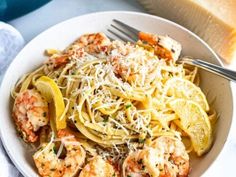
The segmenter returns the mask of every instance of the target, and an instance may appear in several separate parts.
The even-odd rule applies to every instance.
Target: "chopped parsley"
[[[57,151],[55,146],[54,145],[53,150],[54,154],[57,154]]]
[[[139,143],[144,143],[145,141],[145,139],[139,139]]]
[[[109,118],[108,116],[106,117],[104,117],[103,120],[104,123],[108,122]]]
[[[129,104],[124,107],[127,109],[131,107],[131,104]]]

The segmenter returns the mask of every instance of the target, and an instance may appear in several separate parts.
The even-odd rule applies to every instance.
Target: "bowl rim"
[[[118,10],[112,11],[113,10],[110,11],[106,11],[89,13],[82,15],[76,16],[60,22],[48,28],[41,32],[28,42],[15,57],[10,64],[7,69],[2,78],[2,80],[0,84],[0,96],[3,89],[3,84],[8,81],[6,81],[6,75],[8,75],[9,70],[18,57],[22,53],[24,52],[24,49],[31,45],[38,38],[45,33],[52,30],[53,32],[54,28],[56,28],[71,21],[78,20],[81,18],[85,18],[88,16],[104,15],[113,14],[123,14],[132,15],[145,16],[149,18],[153,18],[157,20],[161,21],[179,28],[190,35],[194,37],[206,47],[213,55],[215,59],[218,63],[220,66],[224,66],[223,62],[221,61],[219,57],[213,49],[202,39],[194,33],[179,24],[167,19],[154,15],[148,14],[143,12],[127,11]],[[13,154],[10,153],[8,149],[7,142],[3,135],[3,131],[1,127],[0,128],[0,139],[6,152],[10,159],[18,170],[23,176],[28,176],[30,175],[26,174],[24,170],[20,167],[21,165],[18,160],[14,158]],[[216,159],[220,157],[224,148],[225,148],[225,143],[227,142],[231,129],[234,116],[234,109],[232,109],[232,116],[229,128],[228,133],[224,142],[222,148],[219,153],[215,156],[213,161],[212,162],[205,171],[203,171],[202,175],[206,174],[206,173],[213,165],[216,161]],[[230,90],[230,94],[232,95],[232,108],[234,108],[234,96],[233,91],[232,82],[228,81]],[[0,119],[0,122],[4,120]]]

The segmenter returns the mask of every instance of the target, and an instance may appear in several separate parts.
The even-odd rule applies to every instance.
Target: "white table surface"
[[[28,42],[37,35],[51,26],[69,18],[84,14],[98,11],[125,10],[134,11],[145,12],[141,5],[140,5],[134,0],[55,0],[50,2],[42,7],[24,16],[8,22],[17,29],[22,35],[27,43]],[[236,121],[233,122],[228,139],[223,150],[217,159],[205,174],[204,176],[216,177],[220,177],[224,176],[231,177],[236,176],[235,170],[236,166],[234,162],[236,159]],[[236,84],[232,83],[234,99],[236,97]],[[234,115],[234,119],[236,119],[236,105],[234,105],[235,114]]]

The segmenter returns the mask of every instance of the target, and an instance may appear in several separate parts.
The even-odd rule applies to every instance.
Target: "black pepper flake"
[[[43,114],[43,117],[46,117],[47,115],[47,113],[45,111]]]
[[[172,47],[171,51],[174,53],[175,53],[175,51]]]
[[[138,164],[142,164],[143,163],[142,159],[138,160],[138,162],[137,160]]]
[[[72,167],[71,166],[71,164],[65,166],[68,168]]]
[[[18,133],[21,139],[22,138],[24,137],[22,132],[18,131]]]

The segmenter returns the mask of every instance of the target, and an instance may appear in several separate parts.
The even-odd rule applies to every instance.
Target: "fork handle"
[[[216,74],[222,77],[223,77],[228,80],[236,82],[236,72],[222,67],[220,66],[218,66],[214,64],[209,63],[199,59],[183,58],[179,60],[181,61],[180,62],[186,63],[191,65],[199,67],[208,71]]]

